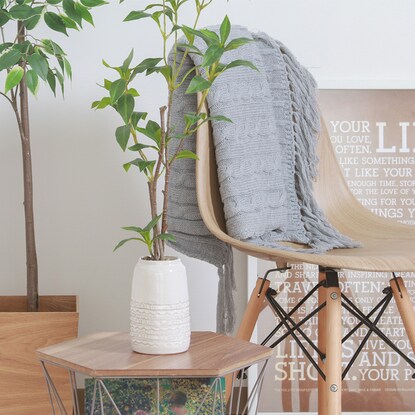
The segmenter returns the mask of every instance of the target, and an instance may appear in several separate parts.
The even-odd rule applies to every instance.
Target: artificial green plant
[[[44,23],[53,31],[68,35],[68,29],[80,30],[84,22],[94,25],[90,9],[107,3],[103,0],[0,0],[0,74],[4,74],[5,80],[4,87],[0,87],[0,95],[8,101],[12,108],[16,118],[21,142],[23,159],[24,205],[26,241],[26,255],[28,311],[38,311],[38,270],[35,235],[35,227],[33,209],[33,186],[29,113],[29,92],[36,96],[42,80],[56,96],[57,84],[64,92],[64,79],[72,76],[71,66],[64,51],[52,38],[38,39],[36,35],[36,28]]]
[[[150,260],[165,260],[165,240],[174,240],[173,235],[169,234],[167,222],[169,181],[172,166],[178,159],[188,158],[197,159],[193,152],[184,149],[185,140],[191,138],[201,125],[211,119],[226,122],[232,121],[223,116],[209,117],[202,109],[210,88],[219,75],[230,69],[239,66],[255,67],[249,61],[237,60],[225,65],[221,63],[222,56],[228,51],[236,49],[252,40],[245,38],[229,39],[231,24],[227,16],[223,20],[218,34],[210,30],[197,28],[200,17],[213,0],[160,0],[155,4],[148,4],[144,9],[131,11],[125,18],[125,22],[149,19],[153,21],[162,41],[162,49],[159,56],[146,58],[138,64],[133,64],[133,50],[120,66],[111,66],[103,60],[103,64],[117,73],[116,79],[111,80],[105,79],[102,86],[107,92],[106,96],[92,104],[92,108],[99,109],[111,107],[122,117],[122,125],[117,128],[115,134],[118,143],[123,151],[128,150],[135,155],[133,159],[123,165],[126,171],[133,169],[145,175],[148,187],[151,215],[151,221],[144,227],[129,226],[122,229],[134,232],[136,236],[120,241],[115,250],[127,242],[135,240],[143,243],[147,246]],[[148,113],[142,110],[139,100],[139,94],[135,84],[139,84],[138,75],[150,76],[154,74],[161,76],[166,86],[166,102],[159,109],[159,120],[146,120]],[[171,110],[174,93],[185,81],[191,79],[186,94],[200,94],[201,98],[194,112],[183,114],[185,121],[184,131],[175,131],[171,123]],[[194,67],[185,74],[181,73],[189,53],[200,55],[203,64]],[[185,5],[194,7],[193,23],[189,26],[181,22],[182,9]],[[173,155],[168,150],[171,140],[179,140],[179,145]],[[163,180],[161,211],[159,211],[158,188],[160,180]],[[206,44],[206,50],[202,51],[195,45],[197,37]]]

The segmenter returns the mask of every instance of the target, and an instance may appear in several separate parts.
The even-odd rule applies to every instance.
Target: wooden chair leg
[[[260,293],[263,282],[263,278],[258,278],[256,285],[252,292],[245,312],[237,334],[236,333],[236,338],[243,340],[250,341],[256,324],[258,320],[259,315],[264,308],[264,303],[267,301],[265,296],[270,284],[270,280],[266,280]],[[226,376],[226,401],[229,401],[231,393],[233,373]]]
[[[318,348],[322,353],[326,354],[326,308],[323,308],[318,314]],[[327,410],[327,405],[326,390],[325,385],[326,383],[322,377],[318,375],[318,415],[328,415]],[[326,300],[326,287],[320,287],[318,291],[318,303],[319,305],[323,304]],[[319,358],[318,364],[324,373],[326,370],[325,363]],[[325,280],[326,276],[325,272],[319,272],[319,282]]]
[[[326,380],[325,384],[327,404],[327,415],[341,415],[342,376],[342,321],[341,316],[342,312],[341,299],[341,292],[339,287],[328,287],[326,293],[327,297],[326,334]]]
[[[327,302],[326,307],[318,314],[318,347],[326,356],[325,362],[319,361],[319,365],[323,370],[326,376],[325,382],[320,376],[318,380],[318,415],[341,415],[342,357],[342,326],[341,315],[342,311],[341,302],[341,292],[338,286],[334,287],[330,286],[319,290],[319,304]],[[319,277],[320,281],[326,278],[326,272],[320,272]]]
[[[410,298],[402,278],[398,277],[397,279],[391,279],[390,284],[397,307],[403,322],[404,327],[413,350],[415,353],[415,312]]]

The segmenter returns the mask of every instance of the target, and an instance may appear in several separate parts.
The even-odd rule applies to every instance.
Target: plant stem
[[[154,181],[148,181],[148,186],[150,202],[151,216],[154,219],[157,215],[157,186],[154,185]],[[159,260],[159,256],[160,254],[158,250],[157,239],[154,239],[152,252],[150,250],[150,254],[153,260]],[[157,226],[155,226],[153,230],[153,239],[157,234]]]
[[[18,120],[22,147],[23,165],[24,193],[25,229],[26,235],[26,256],[27,278],[27,291],[28,311],[38,311],[38,270],[35,235],[33,204],[33,183],[31,154],[30,137],[29,111],[28,98],[28,90],[24,76],[20,84],[20,118],[18,115],[18,106],[15,104],[15,110]],[[18,22],[18,44],[25,41],[26,32],[23,22]],[[20,65],[25,69],[25,64],[23,61]]]
[[[164,153],[165,159],[165,180],[163,194],[163,200],[162,221],[161,232],[166,233],[168,229],[167,219],[168,203],[169,180],[170,176],[170,163],[168,159],[168,146],[166,145],[164,149],[165,155]],[[165,142],[168,138],[170,133],[171,123],[171,108],[173,100],[173,92],[171,89],[169,92],[167,110],[167,125],[165,133]],[[162,240],[163,251],[166,243]]]

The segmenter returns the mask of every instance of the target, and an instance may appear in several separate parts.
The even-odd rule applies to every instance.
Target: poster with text
[[[320,90],[319,97],[321,110],[331,141],[349,188],[362,205],[377,215],[415,227],[415,90]],[[395,352],[376,336],[372,334],[343,382],[342,405],[344,412],[405,412],[415,410],[415,380],[411,378],[415,371]],[[276,346],[265,378],[259,412],[267,414],[317,411],[317,372],[293,339],[289,338]],[[365,314],[369,313],[384,296],[382,292],[392,277],[387,273],[360,272],[344,270],[339,273],[341,289]],[[310,264],[291,264],[292,269],[286,273],[271,276],[272,285],[278,292],[277,300],[289,312],[318,281],[318,267]],[[393,300],[381,318],[378,326],[410,359],[415,359]],[[343,343],[343,364],[345,368],[368,331],[364,325]],[[258,327],[258,341],[265,339],[279,321],[267,307],[261,315]],[[301,320],[317,306],[317,293],[295,313],[295,321]],[[343,310],[343,335],[351,331],[358,323],[355,317]],[[314,341],[317,337],[317,316],[313,316],[302,328]],[[409,294],[415,301],[415,273],[402,273]],[[274,266],[271,262],[259,261],[259,276]],[[286,331],[282,328],[272,338],[268,346]],[[317,361],[317,353],[312,355]]]

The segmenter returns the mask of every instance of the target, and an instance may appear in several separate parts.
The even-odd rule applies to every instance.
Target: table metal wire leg
[[[96,399],[97,389],[97,381],[98,380],[94,379],[94,385],[93,396],[91,408],[90,415],[94,415]]]
[[[52,403],[53,412],[55,415],[55,411],[53,405],[53,397],[56,402],[58,408],[61,415],[68,415],[64,405],[61,398],[47,369],[43,361],[41,363],[43,370],[48,386],[49,390],[53,393],[50,394],[50,399]]]
[[[103,389],[105,393],[108,397],[113,407],[116,411],[118,415],[122,415],[112,396],[108,390],[102,379],[99,379],[98,382],[99,382],[100,394],[103,392],[101,392],[101,388]],[[102,412],[102,415],[104,415],[104,412]]]
[[[194,415],[198,415],[200,413],[201,409],[207,398],[212,392],[213,394],[214,387],[216,387],[217,378],[215,380],[212,384],[209,389],[206,393],[201,403],[196,411]]]
[[[74,415],[81,415],[80,412],[79,402],[78,398],[77,387],[76,377],[75,372],[71,371],[69,371],[70,382],[71,386],[72,393],[73,411]]]
[[[244,408],[241,414],[242,415],[246,414],[251,415],[251,411],[253,403],[255,402],[256,403],[255,407],[258,408],[259,401],[259,397],[261,392],[263,381],[268,360],[267,359],[264,364],[250,393]],[[254,412],[255,415],[257,413],[257,409]]]

